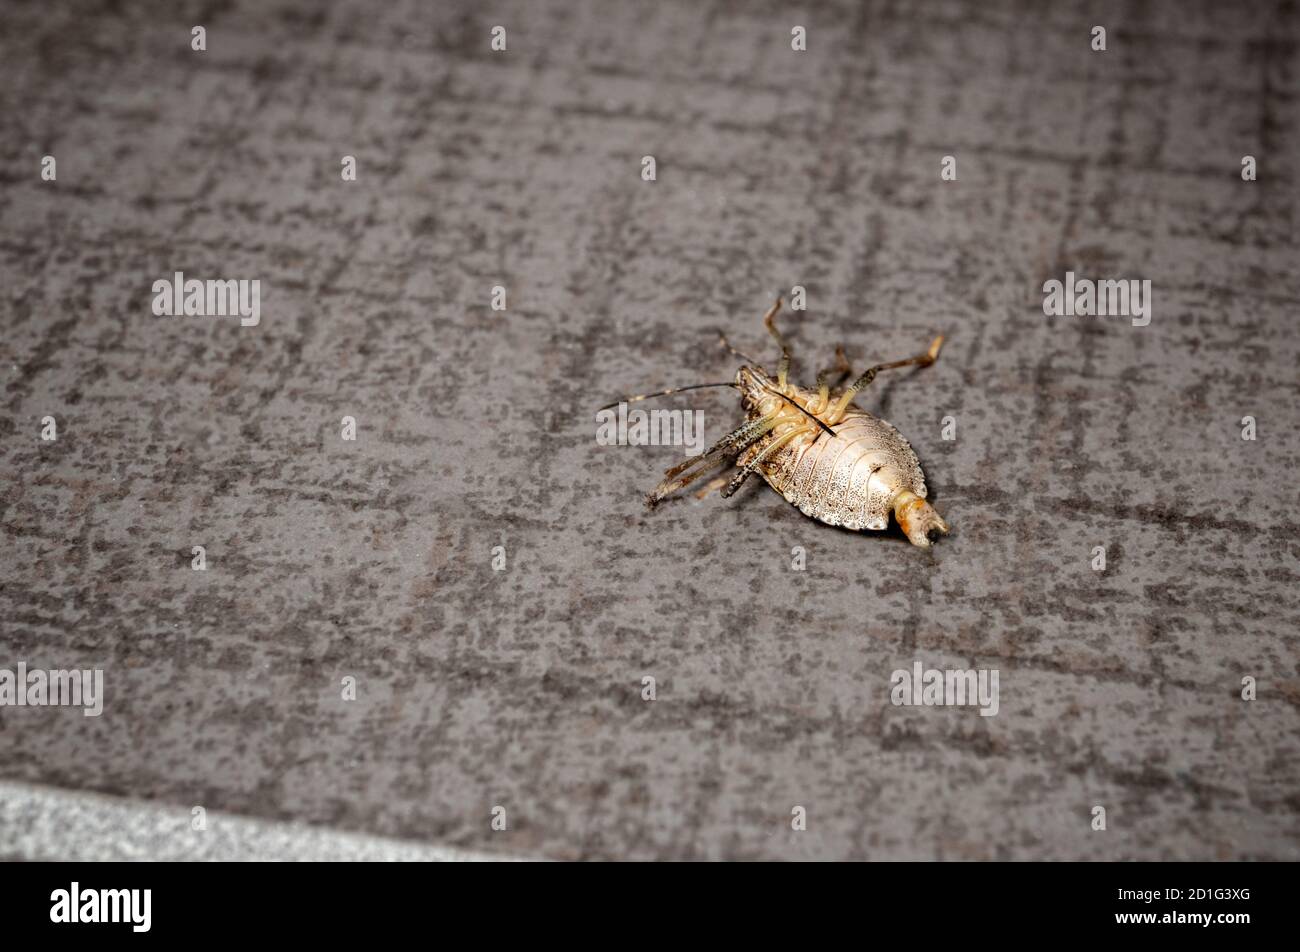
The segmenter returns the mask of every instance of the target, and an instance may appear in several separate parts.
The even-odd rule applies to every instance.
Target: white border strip
[[[191,812],[185,808],[0,780],[0,860],[55,861],[467,861],[511,860],[516,858],[283,822],[269,821],[214,811],[205,813],[206,830],[193,830]]]

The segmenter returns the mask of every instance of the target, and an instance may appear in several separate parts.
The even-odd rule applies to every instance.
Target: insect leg
[[[713,479],[700,490],[695,493],[696,499],[704,499],[710,493],[725,486],[728,481],[728,477],[724,474]]]
[[[646,498],[647,507],[653,508],[665,498],[683,488],[724,462],[738,454],[765,435],[776,424],[776,416],[749,421],[722,439],[705,453],[690,459],[666,471],[664,480]]]
[[[790,353],[787,345],[774,323],[774,318],[782,305],[782,300],[779,296],[775,303],[767,312],[764,317],[764,325],[776,342],[781,351],[781,357],[778,372],[778,386],[780,390],[785,391],[791,359]]]
[[[831,388],[838,385],[847,376],[851,373],[851,367],[842,346],[836,346],[836,363],[832,367],[822,370],[818,375],[817,380],[819,391],[819,397],[814,412],[823,413],[828,408]]]
[[[770,457],[778,450],[796,436],[814,431],[812,427],[802,426],[794,429],[776,438],[766,447],[743,469],[733,478],[722,494],[724,498],[732,495],[741,487],[748,477],[758,470],[762,463]]]
[[[690,458],[665,472],[666,477],[674,477],[693,467],[703,464],[712,457],[718,457],[726,455],[730,452],[738,453],[768,431],[775,424],[775,415],[748,421],[721,439],[701,455]]]
[[[879,371],[904,367],[912,365],[927,366],[935,361],[944,338],[941,334],[933,342],[928,352],[911,358],[876,365],[865,371],[850,387],[846,389],[829,413],[828,418],[833,425],[841,420],[848,405],[856,394],[871,383]]]

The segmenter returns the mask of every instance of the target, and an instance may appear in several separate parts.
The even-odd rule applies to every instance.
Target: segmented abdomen
[[[764,464],[762,473],[766,481],[804,514],[831,525],[842,525],[851,529],[883,530],[887,527],[892,500],[899,491],[907,489],[923,498],[928,494],[919,462],[907,441],[892,425],[855,408],[835,428],[836,437],[831,438],[823,431],[815,441],[811,435],[795,439]]]

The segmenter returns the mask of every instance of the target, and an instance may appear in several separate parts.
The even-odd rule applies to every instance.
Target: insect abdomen
[[[836,436],[796,440],[767,463],[762,473],[769,484],[805,514],[826,523],[853,529],[884,530],[888,524],[891,504],[897,493],[907,488],[923,499],[927,492],[919,464],[907,441],[890,424],[860,411],[852,411],[836,429]]]

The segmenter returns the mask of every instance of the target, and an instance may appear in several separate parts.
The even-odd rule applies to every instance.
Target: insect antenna
[[[733,381],[728,382],[708,383],[672,388],[657,392],[625,397],[608,404],[599,408],[597,412],[615,407],[622,403],[629,403],[672,394],[699,389],[715,387],[729,387],[736,388],[737,386]]]
[[[719,333],[721,345],[734,355],[743,359],[754,366],[761,367],[762,362],[735,348],[730,342],[725,334]]]

